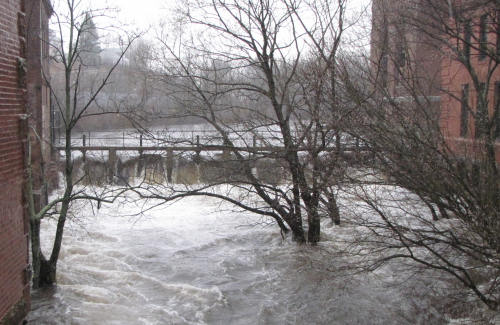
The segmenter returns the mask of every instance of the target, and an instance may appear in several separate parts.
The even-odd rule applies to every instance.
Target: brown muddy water
[[[34,292],[29,324],[114,324],[118,325],[137,324],[417,324],[441,324],[442,320],[432,307],[411,292],[415,286],[387,281],[387,274],[376,273],[348,276],[334,271],[340,262],[328,254],[328,248],[332,243],[336,229],[324,227],[324,232],[333,234],[317,247],[299,246],[287,239],[282,238],[276,226],[267,220],[240,212],[227,210],[215,200],[203,198],[189,198],[169,206],[150,211],[139,217],[129,215],[140,208],[123,203],[104,207],[97,212],[89,207],[81,208],[67,228],[61,259],[58,268],[58,285],[54,289]],[[43,230],[46,240],[54,231],[54,224],[49,224]]]

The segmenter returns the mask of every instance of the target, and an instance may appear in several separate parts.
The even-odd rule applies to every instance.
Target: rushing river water
[[[104,207],[95,214],[87,206],[79,218],[70,223],[65,234],[64,246],[58,268],[58,286],[51,291],[35,291],[29,324],[283,324],[400,324],[429,323],[433,318],[426,315],[414,315],[410,294],[381,280],[376,274],[347,277],[338,275],[332,270],[336,261],[324,253],[329,241],[324,242],[318,247],[299,246],[282,238],[275,225],[267,225],[257,217],[238,212],[223,210],[216,200],[202,198],[189,198],[137,218],[119,216],[132,210],[127,204]],[[54,232],[54,225],[49,225],[43,229],[45,235]]]

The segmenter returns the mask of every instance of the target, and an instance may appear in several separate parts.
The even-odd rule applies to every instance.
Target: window
[[[393,64],[393,69],[394,85],[395,87],[399,87],[400,86],[400,82],[402,78],[402,70],[399,66],[398,62],[395,62],[394,66]]]
[[[496,17],[497,20],[496,25],[496,35],[497,39],[496,42],[496,47],[497,61],[499,61],[500,55],[500,10],[497,10]]]
[[[489,15],[485,14],[480,17],[480,40],[479,38],[480,44],[479,59],[481,60],[486,58],[487,52],[487,32],[488,34],[487,26],[488,28],[487,23],[488,16]]]
[[[486,90],[485,83],[480,83],[479,88],[477,92],[477,107],[475,119],[475,137],[478,138],[482,137],[487,131],[487,121],[488,117],[487,106],[487,94]]]
[[[496,140],[500,140],[500,83],[498,80],[495,84],[495,97],[494,102],[495,104],[493,112],[496,125],[495,130],[495,136]]]
[[[406,64],[406,49],[403,37],[397,44],[397,63],[399,67],[404,67]]]
[[[469,100],[469,86],[468,84],[464,84],[463,86],[462,84],[461,105],[460,127],[460,136],[462,137],[466,137],[468,132],[468,124],[469,108],[468,104]]]
[[[382,84],[384,88],[387,86],[388,76],[388,56],[389,46],[388,23],[384,18],[383,22],[383,26],[382,35],[383,38],[382,43],[382,51],[381,66],[382,80]]]
[[[395,52],[396,50],[395,57],[396,63],[399,67],[403,67],[406,65],[406,61],[407,47],[406,38],[407,28],[405,19],[403,14],[400,18],[400,19],[399,23],[397,27],[397,35],[395,35],[397,38],[395,46]]]
[[[466,61],[470,61],[471,43],[472,33],[471,20],[467,20],[465,23],[464,30],[464,43],[463,54]]]
[[[381,59],[381,67],[380,69],[382,86],[385,87],[383,88],[387,87],[388,77],[388,55],[384,53]]]

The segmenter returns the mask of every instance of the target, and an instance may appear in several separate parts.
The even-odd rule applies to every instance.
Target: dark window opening
[[[399,87],[402,79],[402,74],[403,72],[398,62],[394,62],[396,63],[393,66],[394,87]]]
[[[395,35],[397,38],[395,46],[395,52],[396,50],[395,56],[396,64],[400,67],[404,67],[406,63],[406,50],[407,52],[406,43],[406,23],[404,15],[400,18],[399,26],[398,24],[397,29],[397,35]]]
[[[485,14],[480,17],[480,40],[479,38],[480,44],[480,48],[479,59],[483,59],[486,58],[487,52],[487,35],[488,31],[487,20],[488,16],[489,15]]]
[[[396,30],[394,36],[395,40],[393,49],[394,71],[394,76],[395,86],[398,87],[400,86],[401,82],[405,80],[404,74],[405,72],[405,66],[407,62],[407,58],[406,53],[407,53],[406,42],[407,25],[406,18],[404,14],[399,16],[399,20],[396,26]]]
[[[497,81],[495,84],[495,94],[494,104],[495,104],[493,112],[494,116],[495,126],[495,136],[496,140],[500,140],[500,82]]]
[[[477,107],[475,119],[475,137],[478,138],[482,137],[487,131],[487,102],[486,95],[487,97],[485,83],[480,83],[477,92]]]
[[[500,55],[500,10],[497,10],[496,17],[497,22],[496,23],[496,49],[497,61],[499,61]]]
[[[388,75],[388,58],[389,44],[388,25],[387,21],[384,19],[383,23],[383,27],[382,36],[383,37],[382,44],[382,51],[381,66],[382,80],[382,84],[384,88],[387,87]]]
[[[384,54],[381,59],[381,78],[382,86],[385,88],[387,86],[388,78],[388,58],[387,54]]]
[[[397,62],[400,67],[404,67],[406,63],[406,49],[403,43],[404,42],[399,42],[397,48]]]
[[[469,99],[469,86],[468,84],[464,84],[463,86],[462,84],[461,105],[460,127],[460,136],[462,137],[466,137],[468,132],[468,127],[469,105],[468,106]]]
[[[463,54],[466,61],[470,60],[471,47],[472,29],[471,24],[471,20],[467,20],[465,23],[464,32],[464,43]]]

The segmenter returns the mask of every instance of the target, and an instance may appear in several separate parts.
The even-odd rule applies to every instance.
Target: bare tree
[[[85,11],[80,1],[70,0],[61,2],[56,6],[53,19],[58,35],[57,39],[42,41],[47,42],[54,59],[62,71],[62,89],[58,88],[57,80],[50,78],[47,70],[43,72],[49,87],[53,103],[60,114],[64,125],[64,167],[62,172],[64,185],[63,193],[52,198],[42,206],[35,204],[34,185],[31,165],[27,165],[28,182],[26,191],[30,218],[30,227],[33,274],[33,287],[38,287],[52,285],[56,280],[57,263],[61,248],[64,229],[66,221],[71,212],[71,204],[76,200],[93,200],[99,203],[113,201],[121,191],[105,189],[97,190],[89,190],[80,185],[83,178],[77,178],[74,172],[74,161],[72,153],[72,133],[78,121],[87,116],[98,114],[89,111],[89,107],[95,102],[97,97],[108,83],[112,74],[120,63],[129,46],[136,37],[128,35],[126,39],[122,39],[122,50],[115,63],[100,73],[98,80],[90,85],[85,84],[86,74],[91,72],[83,60],[86,49],[80,45],[85,36],[90,25],[94,33],[96,29],[90,19],[108,14],[106,9],[100,10]],[[42,252],[40,245],[40,227],[41,221],[49,216],[57,220],[57,227],[50,255],[47,259]],[[29,163],[30,161],[32,139],[28,144],[27,150]],[[45,141],[44,138],[36,141]]]
[[[163,71],[160,81],[177,106],[168,115],[169,119],[194,117],[210,126],[215,137],[206,141],[225,152],[219,159],[220,164],[203,162],[213,167],[220,165],[221,177],[204,182],[204,186],[192,186],[183,190],[175,186],[168,188],[158,186],[143,196],[167,200],[190,195],[214,196],[228,201],[243,209],[274,218],[284,233],[291,231],[296,241],[305,242],[307,237],[302,223],[304,211],[308,221],[308,241],[314,244],[320,240],[320,208],[324,204],[336,207],[335,194],[324,189],[332,185],[334,168],[324,169],[324,163],[340,146],[340,129],[336,129],[344,116],[336,79],[337,58],[343,33],[348,26],[344,25],[346,1],[291,1],[287,2],[259,1],[218,1],[190,1],[182,10],[182,23],[189,22],[193,31],[203,30],[203,33],[188,35],[181,33],[175,38],[160,35]],[[264,164],[269,164],[270,174],[283,173],[280,184],[273,184],[268,177],[255,173]],[[231,185],[226,193],[215,193],[213,189],[220,184]],[[329,192],[328,199],[323,194]]]
[[[497,78],[498,54],[491,27],[497,28],[497,1],[467,1],[459,5],[452,1],[410,1],[397,8],[384,6],[385,1],[378,1],[377,15],[385,22],[378,27],[387,29],[381,35],[371,71],[371,81],[375,96],[365,89],[352,88],[351,98],[364,110],[364,123],[357,127],[358,136],[364,140],[377,158],[376,171],[385,176],[385,186],[372,184],[352,187],[348,196],[353,205],[352,220],[366,230],[352,242],[357,246],[362,245],[371,269],[378,267],[393,259],[402,259],[413,262],[412,266],[435,272],[439,276],[449,275],[490,308],[496,310],[499,302],[500,249],[499,242],[500,180],[498,176],[498,144],[495,133],[498,128],[498,100],[492,105],[493,81]],[[466,132],[454,133],[451,125],[461,119],[451,119],[461,107],[463,116],[471,115],[475,125],[475,137]],[[428,62],[437,62],[439,69],[449,69],[443,82],[436,82],[435,70],[429,69]],[[478,97],[473,102],[463,90],[453,88],[458,83],[470,83],[470,91]],[[477,32],[487,20],[490,31],[486,39]],[[462,117],[462,128],[470,128],[473,124]],[[426,47],[428,56],[423,58],[419,51]]]

